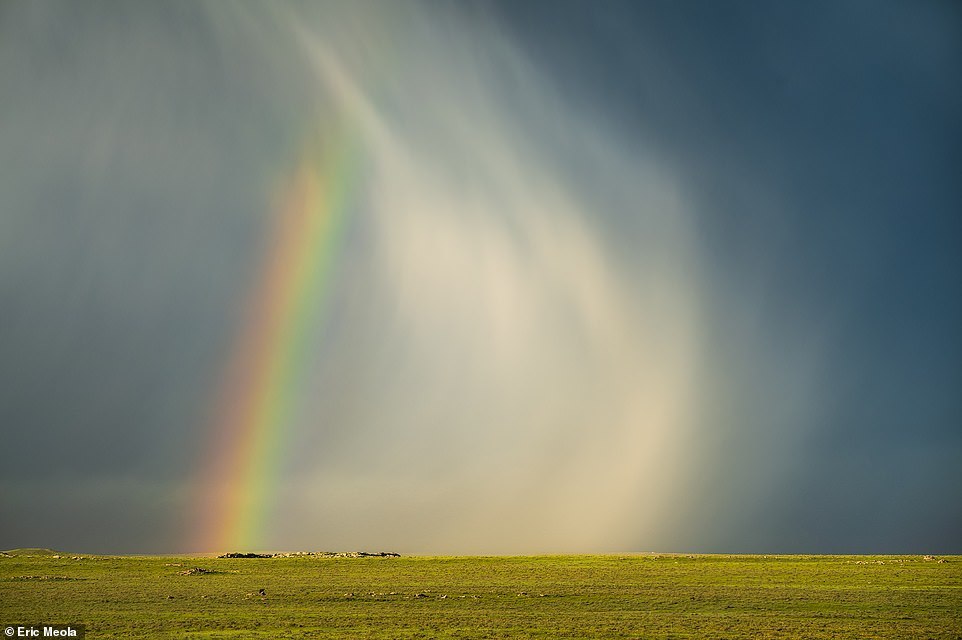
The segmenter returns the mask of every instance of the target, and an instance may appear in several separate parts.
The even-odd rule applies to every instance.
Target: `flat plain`
[[[85,623],[88,638],[813,638],[962,639],[962,556],[776,556],[655,554],[512,557],[317,557],[240,558],[77,555],[28,549],[6,552],[0,559],[0,623]]]

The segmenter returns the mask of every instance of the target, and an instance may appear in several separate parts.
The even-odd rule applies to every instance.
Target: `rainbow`
[[[312,346],[323,324],[323,313],[357,175],[359,145],[347,126],[309,136],[294,170],[282,182],[273,211],[271,241],[243,313],[242,322],[208,419],[209,447],[202,459],[195,516],[192,522],[190,547],[195,551],[249,550],[263,544],[264,525],[270,516],[270,508],[291,425],[299,408],[299,396]]]

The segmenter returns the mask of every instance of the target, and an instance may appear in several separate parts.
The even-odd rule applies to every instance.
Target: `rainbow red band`
[[[272,240],[245,309],[244,318],[225,371],[208,430],[211,436],[207,455],[202,460],[197,510],[192,523],[191,548],[196,551],[247,550],[262,547],[279,468],[283,463],[292,425],[296,419],[309,353],[321,329],[329,290],[357,173],[357,145],[344,126],[311,137],[316,141],[306,145],[296,169],[284,183],[272,221]]]

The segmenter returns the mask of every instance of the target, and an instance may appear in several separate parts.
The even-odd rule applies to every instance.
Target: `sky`
[[[813,553],[962,553],[962,10],[952,2],[593,2],[39,2],[0,2],[0,548],[45,547],[92,553],[170,553],[269,550],[359,550],[427,554],[610,552]]]

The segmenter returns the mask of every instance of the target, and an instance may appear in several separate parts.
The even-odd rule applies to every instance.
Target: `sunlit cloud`
[[[335,54],[317,42],[323,35],[299,30],[318,72],[321,94],[333,94],[336,107],[356,114],[368,167],[358,225],[367,236],[363,257],[347,258],[345,269],[367,260],[364,307],[352,313],[377,318],[362,328],[348,327],[329,338],[345,345],[377,343],[392,357],[357,363],[364,418],[348,425],[320,404],[305,416],[303,429],[340,429],[357,434],[321,464],[307,463],[286,485],[285,514],[276,534],[307,544],[318,527],[340,543],[388,544],[415,551],[524,551],[628,548],[643,532],[664,530],[688,464],[682,445],[691,434],[698,338],[697,273],[687,235],[688,216],[669,178],[651,169],[652,163],[611,148],[591,123],[555,101],[525,61],[494,33],[468,31],[469,41],[430,63],[411,64],[426,47],[447,50],[447,33],[421,35],[414,52],[393,51],[386,72],[351,69],[349,46]],[[569,180],[548,150],[560,131],[595,155],[596,175]],[[620,216],[638,216],[654,234],[639,237],[635,255],[616,260],[609,257],[605,240]],[[505,64],[518,84],[509,102],[495,90]],[[551,112],[550,126],[518,121],[527,113]],[[619,183],[628,174],[634,177],[632,189]],[[431,77],[431,87],[417,87],[422,77]],[[607,211],[589,208],[604,199]],[[346,347],[338,357],[352,358]]]

